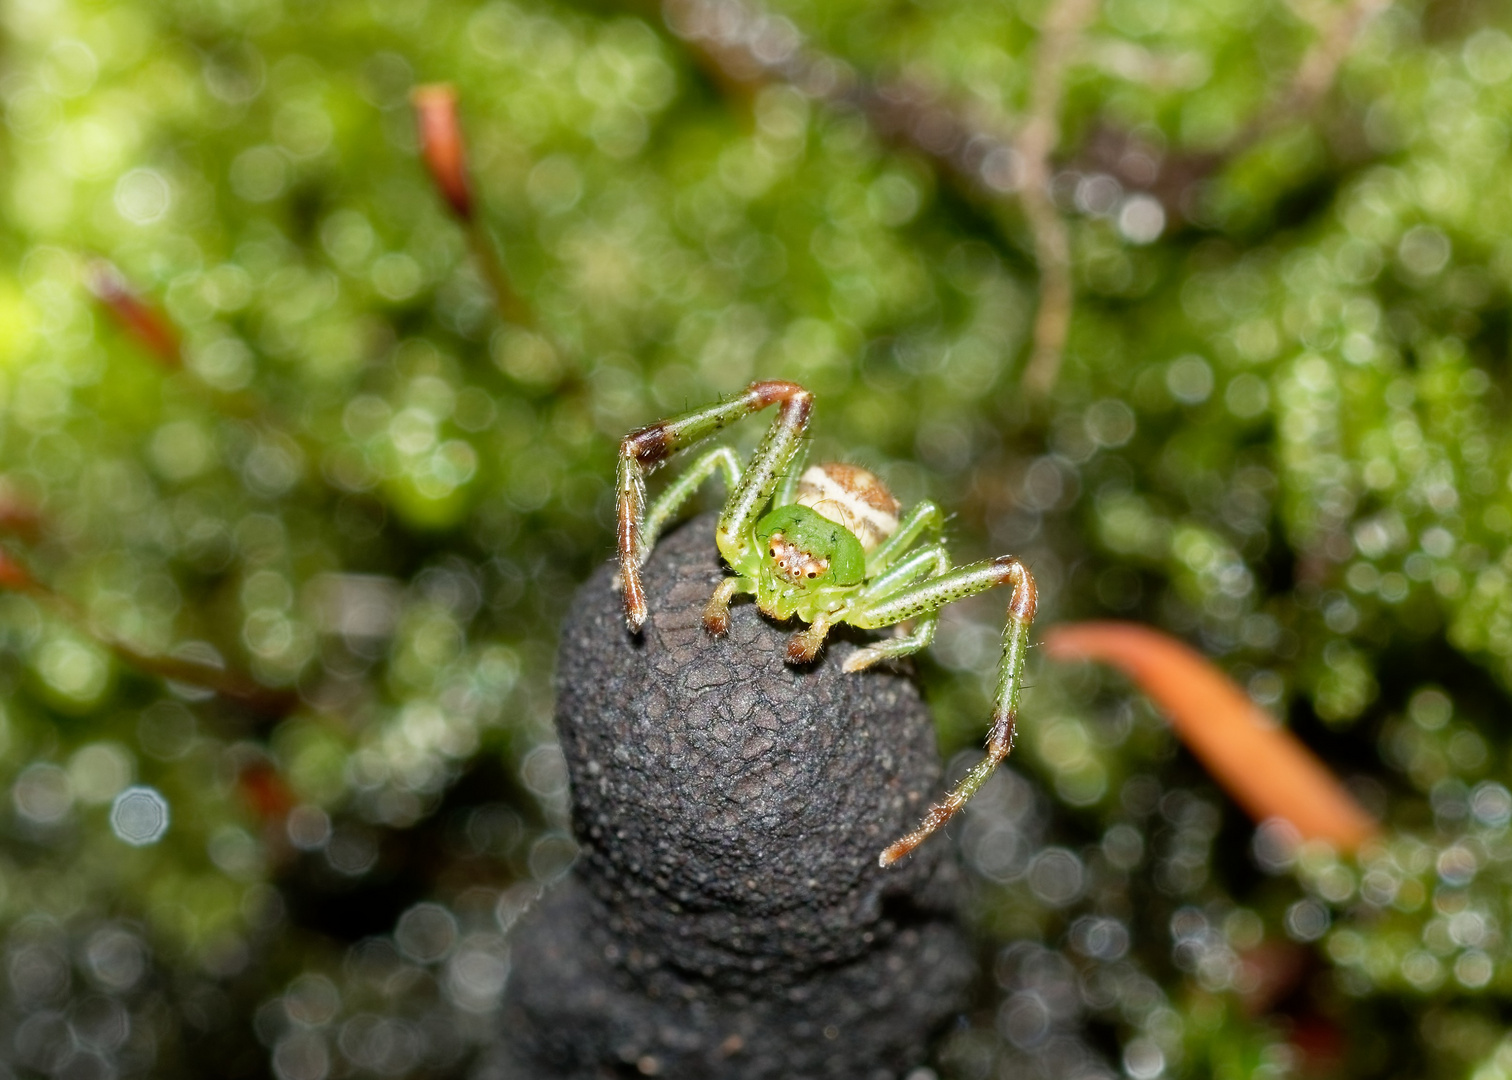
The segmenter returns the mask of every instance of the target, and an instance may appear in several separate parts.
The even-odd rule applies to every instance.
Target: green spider
[[[920,650],[932,643],[942,606],[1002,584],[1012,585],[986,756],[927,814],[919,827],[881,852],[879,865],[890,866],[948,821],[981,786],[1012,748],[1030,629],[1037,605],[1037,590],[1030,572],[1016,557],[1006,556],[954,568],[940,537],[945,517],[936,505],[925,500],[899,518],[900,506],[877,477],[858,467],[834,463],[802,468],[803,438],[814,404],[811,392],[794,382],[760,381],[733,399],[666,419],[628,434],[622,441],[617,474],[617,541],[626,618],[630,630],[638,633],[648,616],[641,571],[661,531],[682,504],[710,477],[722,469],[729,493],[716,528],[716,545],[733,575],[722,579],[702,616],[707,630],[718,637],[728,630],[730,601],[738,594],[753,594],[760,612],[776,620],[798,618],[809,625],[789,639],[786,660],[794,665],[813,661],[833,625],[846,624],[871,629],[912,622],[912,629],[857,651],[844,664],[849,673]],[[719,446],[696,459],[646,511],[645,476],[679,450],[696,445],[731,424],[776,403],[779,412],[756,452],[744,469],[732,449]]]

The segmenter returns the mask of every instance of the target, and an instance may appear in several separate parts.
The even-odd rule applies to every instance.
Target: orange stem
[[[282,716],[294,710],[299,704],[298,694],[293,691],[268,688],[239,673],[191,659],[145,653],[100,629],[69,599],[45,586],[19,562],[0,550],[0,589],[30,595],[45,603],[79,630],[128,665],[160,678],[205,688],[265,715]]]
[[[449,84],[425,84],[412,90],[411,98],[416,117],[421,153],[436,186],[455,214],[463,221],[470,222],[473,216],[473,204],[466,163],[465,142],[460,125],[457,91]]]
[[[176,369],[182,366],[181,346],[177,331],[163,314],[145,303],[129,290],[119,270],[103,259],[97,259],[91,265],[88,272],[88,284],[91,292],[121,327],[138,340],[157,361],[166,367]]]
[[[467,162],[466,140],[460,122],[458,92],[450,83],[417,85],[410,95],[415,114],[421,154],[435,187],[464,227],[476,266],[495,296],[499,312],[506,321],[525,326],[531,325],[530,312],[515,292],[493,243],[476,208]]]
[[[1091,622],[1057,626],[1048,632],[1044,642],[1050,655],[1061,660],[1090,659],[1108,663],[1123,672],[1160,707],[1183,742],[1248,814],[1258,822],[1275,816],[1291,823],[1305,839],[1323,839],[1343,851],[1351,851],[1379,833],[1379,824],[1355,801],[1335,775],[1311,751],[1250,700],[1240,688],[1201,654],[1170,636],[1144,626],[1118,622]]]
[[[44,520],[37,504],[10,488],[4,479],[0,479],[0,534],[12,535],[27,541],[35,541],[41,537],[44,531]]]

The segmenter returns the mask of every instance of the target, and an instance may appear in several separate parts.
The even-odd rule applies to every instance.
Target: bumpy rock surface
[[[736,602],[727,639],[713,641],[700,625],[702,607],[722,575],[707,517],[664,538],[646,571],[651,618],[639,637],[627,633],[607,567],[581,590],[563,633],[559,667],[558,732],[571,774],[574,825],[584,850],[571,876],[528,914],[513,936],[513,972],[507,993],[505,1051],[482,1070],[485,1075],[540,1078],[654,1075],[703,1079],[901,1077],[923,1059],[929,1037],[959,1006],[975,968],[970,946],[954,921],[955,868],[948,843],[937,837],[902,865],[883,872],[875,863],[881,847],[913,826],[940,785],[931,718],[911,681],[892,672],[845,675],[840,664],[855,645],[839,636],[816,665],[796,670],[782,661],[789,627],[775,627],[748,602]]]

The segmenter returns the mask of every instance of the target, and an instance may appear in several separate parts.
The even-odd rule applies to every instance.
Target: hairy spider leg
[[[678,450],[697,444],[738,420],[780,402],[779,412],[752,462],[733,487],[721,515],[717,537],[722,554],[731,565],[744,572],[737,562],[751,547],[745,534],[797,447],[812,410],[813,395],[799,384],[780,381],[754,382],[732,400],[672,417],[629,433],[621,442],[617,474],[617,544],[627,626],[637,632],[645,622],[647,608],[640,570],[650,551],[645,532],[645,477]]]
[[[904,588],[928,579],[940,576],[950,569],[949,553],[942,543],[934,543],[920,547],[894,563],[884,571],[870,578],[856,596],[855,604],[871,606],[898,593]]]
[[[738,593],[756,593],[758,584],[747,574],[755,570],[746,570],[724,580],[706,605],[703,618],[706,629],[717,637],[728,632],[730,600]],[[771,504],[774,508],[793,504],[796,500],[798,486],[807,456],[807,446],[800,441],[778,480],[771,497]]]
[[[798,485],[806,463],[808,447],[801,443],[790,460],[773,493],[772,504],[773,508],[791,505],[796,502]]]
[[[819,612],[807,628],[792,635],[789,639],[786,651],[786,661],[791,664],[805,664],[813,661],[821,649],[828,633],[835,623],[843,620],[830,613]]]
[[[642,565],[649,555],[665,525],[695,491],[719,469],[724,471],[727,492],[733,492],[738,487],[742,473],[737,455],[730,447],[719,447],[699,457],[654,500],[647,512],[641,532],[643,552]]]
[[[917,504],[903,517],[894,533],[869,554],[867,561],[866,573],[869,580],[881,573],[907,552],[929,530],[935,543],[940,540],[944,523],[944,515],[935,503],[925,500]]]
[[[704,608],[703,619],[706,630],[716,637],[723,636],[729,630],[729,604],[737,593],[750,593],[755,591],[756,585],[751,578],[739,574],[723,578]]]
[[[863,607],[892,595],[920,580],[941,577],[951,570],[950,555],[942,543],[920,548],[895,563],[886,572],[867,584],[857,598],[856,603]],[[933,641],[939,620],[938,609],[919,616],[912,631],[871,645],[852,654],[843,665],[845,672],[859,672],[885,659],[899,658],[926,649]]]
[[[727,500],[716,526],[716,542],[727,563],[741,574],[752,576],[759,572],[760,557],[755,542],[753,527],[760,513],[802,447],[802,439],[812,412],[813,398],[810,392],[793,383],[757,383],[753,387],[779,386],[789,389],[786,397],[782,397],[778,413],[749,462],[740,483]]]
[[[948,821],[973,796],[1012,748],[1031,624],[1037,607],[1037,590],[1032,576],[1023,563],[1011,555],[976,563],[904,588],[892,594],[855,607],[845,621],[864,628],[878,628],[934,613],[949,603],[1003,584],[1012,586],[1002,644],[992,721],[987,740],[986,755],[940,802],[931,807],[918,828],[887,847],[878,858],[884,868],[911,852],[919,843]]]

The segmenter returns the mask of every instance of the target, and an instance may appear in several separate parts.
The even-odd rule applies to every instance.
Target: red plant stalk
[[[0,590],[22,593],[35,597],[89,638],[112,653],[121,661],[144,672],[164,679],[202,687],[241,704],[255,712],[277,716],[285,715],[298,706],[299,698],[296,692],[268,688],[239,673],[187,658],[148,654],[104,631],[70,600],[41,583],[23,564],[0,550]]]
[[[1305,746],[1267,714],[1211,662],[1181,641],[1142,625],[1119,622],[1090,622],[1056,626],[1046,634],[1045,645],[1050,655],[1061,660],[1090,659],[1108,663],[1123,672],[1160,707],[1183,742],[1244,810],[1257,822],[1278,817],[1292,824],[1304,839],[1321,839],[1348,853],[1379,833],[1379,825],[1350,795],[1337,777]]]
[[[495,295],[498,310],[505,320],[520,325],[530,325],[530,313],[513,289],[494,245],[476,211],[466,160],[466,144],[460,121],[457,90],[451,84],[426,84],[415,88],[410,94],[416,117],[421,154],[437,189],[462,224],[477,268]]]
[[[168,368],[177,369],[183,364],[178,332],[164,315],[144,302],[129,290],[120,272],[104,259],[91,261],[87,274],[88,287],[102,306],[126,332],[137,339],[158,362]]]
[[[46,531],[46,523],[39,505],[33,498],[26,494],[8,477],[0,474],[0,535],[13,536],[27,542],[34,542],[40,539]]]
[[[474,207],[467,171],[465,145],[459,118],[457,91],[449,84],[429,84],[416,87],[410,96],[416,115],[421,153],[435,185],[457,216],[466,223],[473,221]]]
[[[254,814],[264,822],[281,822],[298,802],[286,781],[275,768],[263,761],[243,766],[237,778],[238,786],[243,797]]]
[[[41,591],[40,585],[21,564],[0,550],[0,589],[25,593],[36,593]]]

